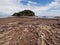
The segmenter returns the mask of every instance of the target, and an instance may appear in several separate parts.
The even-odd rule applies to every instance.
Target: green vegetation
[[[35,16],[35,13],[33,11],[29,10],[25,10],[17,13],[15,13],[11,16]]]

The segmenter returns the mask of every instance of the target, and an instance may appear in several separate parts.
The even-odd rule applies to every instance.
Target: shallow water
[[[54,18],[56,16],[34,16],[36,17],[32,17],[35,18]]]
[[[30,16],[30,18],[54,18],[56,16]],[[12,17],[14,16],[8,15],[9,16],[5,15],[7,16],[1,15],[0,14],[0,18],[3,18]]]
[[[0,15],[0,18],[4,18],[11,17],[10,15],[5,15],[7,16],[3,15]]]

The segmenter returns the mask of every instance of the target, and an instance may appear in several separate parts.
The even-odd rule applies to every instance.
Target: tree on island
[[[35,16],[35,13],[33,11],[29,10],[25,10],[17,13],[15,13],[11,16]]]

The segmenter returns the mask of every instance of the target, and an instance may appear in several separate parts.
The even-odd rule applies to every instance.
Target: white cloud
[[[19,2],[23,0],[0,0],[0,12],[2,12],[10,15],[14,13],[15,12],[21,11],[27,9],[33,10],[36,14],[36,15],[40,16],[39,15],[43,16],[41,15],[45,15],[49,16],[52,15],[50,16],[55,15],[60,15],[60,12],[58,10],[50,11],[47,12],[47,10],[52,9],[50,10],[54,10],[51,8],[56,8],[57,10],[60,6],[60,2],[59,4],[60,0],[56,0],[50,4],[49,4],[45,6],[34,6],[38,4],[39,3],[33,2],[29,0],[27,5],[24,5]],[[32,6],[32,4],[33,4],[33,5]]]

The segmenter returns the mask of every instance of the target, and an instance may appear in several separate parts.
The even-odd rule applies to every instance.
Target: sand
[[[41,18],[36,18],[22,17],[9,17],[7,18],[0,18],[0,45],[60,45],[60,19],[55,19]]]

